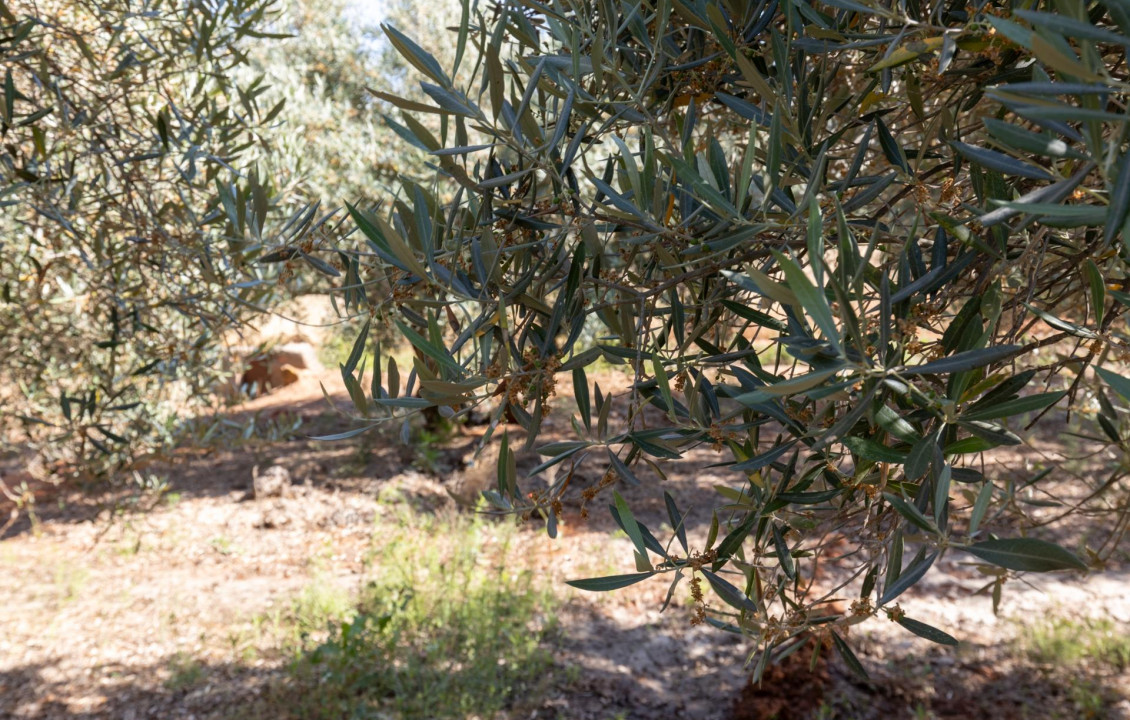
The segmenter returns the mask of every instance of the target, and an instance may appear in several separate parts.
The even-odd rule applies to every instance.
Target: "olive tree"
[[[359,243],[342,252],[347,271],[340,292],[354,314],[394,324],[416,351],[409,369],[376,349],[364,385],[369,333],[362,332],[341,371],[363,429],[430,407],[449,415],[484,407],[493,421],[486,441],[501,441],[496,488],[484,494],[497,512],[542,516],[552,537],[563,499],[607,497],[610,512],[634,545],[634,573],[572,581],[583,590],[606,591],[641,582],[693,583],[699,620],[758,639],[764,663],[816,638],[863,672],[844,639],[850,626],[882,614],[928,640],[953,645],[952,635],[906,616],[896,602],[946,552],[980,563],[994,594],[1011,572],[1087,570],[1111,554],[1127,524],[1125,462],[1087,488],[1119,515],[1112,540],[1100,547],[1067,549],[1027,533],[1022,521],[1000,538],[985,526],[1017,512],[1018,483],[984,472],[978,458],[994,448],[1021,444],[1020,428],[1085,400],[1096,406],[1103,441],[1125,456],[1130,385],[1115,364],[1125,358],[1130,158],[1126,149],[1130,7],[1125,0],[961,3],[869,0],[645,0],[633,3],[523,0],[482,6],[464,2],[452,64],[441,63],[416,40],[389,25],[387,38],[416,72],[426,101],[379,93],[401,109],[400,127],[431,154],[434,173],[426,182],[409,179],[375,212],[351,207]],[[619,483],[663,483],[665,463],[709,447],[734,480],[716,502],[705,544],[689,544],[682,509],[666,494],[669,530],[645,527],[616,489]],[[573,438],[538,439],[562,372],[574,385]],[[633,382],[624,393],[594,387],[585,370],[600,359],[628,366]],[[509,423],[517,423],[545,462],[518,478]],[[830,589],[807,582],[813,564],[834,556],[849,569],[844,583]],[[587,486],[574,471],[584,461],[606,470]],[[593,321],[602,327],[594,346],[577,342]],[[558,469],[549,485],[529,481],[551,467]],[[828,601],[851,591],[856,599],[839,609]],[[1090,379],[1094,367],[1115,393]]]
[[[419,161],[420,153],[397,136],[379,117],[380,104],[367,89],[384,83],[396,72],[375,48],[377,30],[351,20],[346,3],[340,0],[293,0],[284,4],[274,25],[290,37],[259,44],[249,50],[249,64],[240,71],[251,79],[261,74],[268,89],[264,95],[268,102],[287,102],[270,132],[271,152],[263,158],[264,170],[285,184],[283,194],[292,202],[318,200],[327,210],[346,200],[361,205],[389,192],[385,181],[399,172],[410,172]]]
[[[263,80],[240,76],[249,45],[273,38],[274,0],[248,0],[138,3],[131,0],[40,0],[0,4],[0,207],[0,392],[2,429],[61,458],[77,473],[101,472],[128,465],[163,445],[181,410],[202,399],[211,402],[209,389],[219,375],[222,332],[270,299],[273,284],[256,262],[267,242],[309,237],[315,209],[304,208],[279,216],[274,183],[255,172],[256,161],[267,149],[265,131],[279,118],[284,102],[263,102]]]

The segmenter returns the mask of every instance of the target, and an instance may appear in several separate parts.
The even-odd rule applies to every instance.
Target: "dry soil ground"
[[[285,611],[292,598],[315,583],[351,591],[365,581],[365,551],[373,535],[397,520],[405,504],[422,513],[457,513],[450,494],[459,462],[474,438],[460,435],[428,447],[405,448],[386,436],[367,436],[337,443],[314,442],[305,436],[344,428],[326,406],[316,382],[309,380],[243,406],[235,420],[285,425],[295,417],[304,421],[296,436],[274,441],[226,442],[208,451],[185,450],[168,466],[153,469],[171,484],[163,495],[119,493],[109,497],[41,492],[35,523],[23,518],[0,543],[0,718],[225,718],[285,673],[285,660],[261,646],[273,641],[265,625]],[[994,615],[989,597],[973,594],[985,580],[956,556],[947,556],[901,603],[908,614],[949,631],[962,642],[956,650],[930,644],[885,621],[868,623],[851,639],[873,682],[857,681],[834,656],[809,673],[807,651],[768,673],[761,688],[746,687],[747,642],[692,624],[685,586],[664,614],[659,613],[667,583],[644,583],[599,596],[566,590],[563,579],[631,571],[631,545],[601,510],[582,522],[575,507],[567,507],[560,537],[552,542],[537,523],[521,529],[517,537],[520,561],[560,589],[559,630],[552,637],[553,668],[545,693],[522,718],[961,718],[1130,717],[1130,669],[1085,658],[1072,668],[1032,655],[1017,640],[1029,628],[1059,617],[1068,628],[1088,627],[1086,618],[1101,618],[1101,632],[1122,634],[1130,627],[1129,577],[1118,563],[1105,575],[1041,577],[1007,585],[999,615]],[[714,459],[704,452],[668,469],[668,488],[682,507],[691,507],[691,537],[704,535],[711,486],[728,479],[704,467]],[[296,485],[291,497],[255,500],[251,495],[252,467],[286,466]],[[641,520],[658,528],[665,520],[660,491],[648,482],[621,490]],[[1046,437],[1041,453],[1068,452]],[[1000,458],[1014,470],[1030,454]],[[565,436],[568,424],[558,417],[556,432]]]

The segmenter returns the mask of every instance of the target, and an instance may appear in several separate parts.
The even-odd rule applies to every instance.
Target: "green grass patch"
[[[196,686],[204,679],[205,671],[204,665],[197,659],[189,655],[178,652],[169,659],[168,671],[169,675],[164,684],[166,688],[174,692],[187,690]]]
[[[372,578],[357,597],[317,580],[296,599],[283,630],[284,643],[293,656],[285,682],[276,684],[268,694],[273,710],[283,717],[310,718],[374,717],[415,718],[489,718],[538,703],[548,686],[553,664],[548,646],[554,631],[555,598],[549,590],[539,588],[532,572],[520,570],[514,546],[514,526],[463,516],[441,518],[405,514],[399,527],[374,538],[369,566]]]
[[[1021,646],[1034,661],[1062,666],[1073,666],[1081,664],[1098,662],[1120,670],[1130,667],[1130,629],[1107,619],[1076,619],[1060,617],[1054,617],[1046,620],[1026,625],[1022,628],[1019,640]]]

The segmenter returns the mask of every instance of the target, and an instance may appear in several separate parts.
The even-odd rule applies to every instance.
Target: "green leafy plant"
[[[882,613],[927,640],[954,645],[955,637],[904,615],[896,602],[945,553],[959,553],[991,574],[995,593],[1009,572],[1084,571],[1113,549],[1081,555],[1033,535],[993,536],[988,526],[1016,510],[1015,484],[984,473],[976,459],[993,448],[1021,445],[1023,430],[1089,392],[1087,368],[1126,359],[1126,215],[1130,190],[1124,59],[1130,12],[1122,0],[1048,2],[1043,10],[996,1],[969,8],[948,3],[647,1],[636,3],[464,3],[452,65],[441,64],[415,40],[388,26],[387,38],[417,74],[426,101],[376,93],[401,110],[401,132],[432,154],[435,172],[426,182],[405,178],[396,196],[374,210],[349,206],[359,246],[343,250],[358,267],[340,292],[350,312],[394,323],[416,352],[410,369],[384,360],[378,344],[363,387],[359,379],[369,352],[367,324],[341,371],[361,422],[357,431],[430,407],[450,416],[482,405],[501,439],[497,489],[486,493],[497,512],[543,516],[551,536],[566,492],[590,502],[619,483],[662,482],[664,463],[713,449],[733,480],[713,512],[705,545],[689,545],[684,511],[666,494],[673,535],[659,539],[613,491],[609,510],[633,543],[635,573],[572,582],[585,590],[610,590],[646,580],[706,582],[720,601],[701,605],[698,618],[761,642],[757,676],[771,658],[815,637],[864,673],[843,637],[852,625]],[[576,399],[572,439],[537,442],[561,373],[571,375]],[[546,458],[529,476],[557,465],[556,482],[530,491],[516,474],[506,421],[523,426],[526,445]],[[633,382],[624,393],[592,386],[586,372],[598,359],[629,366]],[[804,579],[816,562],[833,555],[849,570],[847,585],[824,589]],[[1116,411],[1099,389],[1109,442],[1126,447]],[[1125,470],[1117,469],[1095,494],[1126,495]],[[595,348],[576,343],[593,317],[604,326]],[[572,481],[583,462],[604,467],[588,488]],[[1129,398],[1130,384],[1112,369],[1105,380]],[[852,609],[840,613],[829,601],[855,591]],[[419,120],[439,116],[438,131]]]

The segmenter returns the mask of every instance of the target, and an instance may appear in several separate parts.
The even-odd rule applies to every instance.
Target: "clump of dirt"
[[[808,720],[814,717],[824,702],[826,686],[829,682],[828,663],[824,653],[818,653],[810,640],[803,648],[792,653],[779,662],[769,664],[765,669],[760,683],[748,682],[734,704],[731,720]]]

